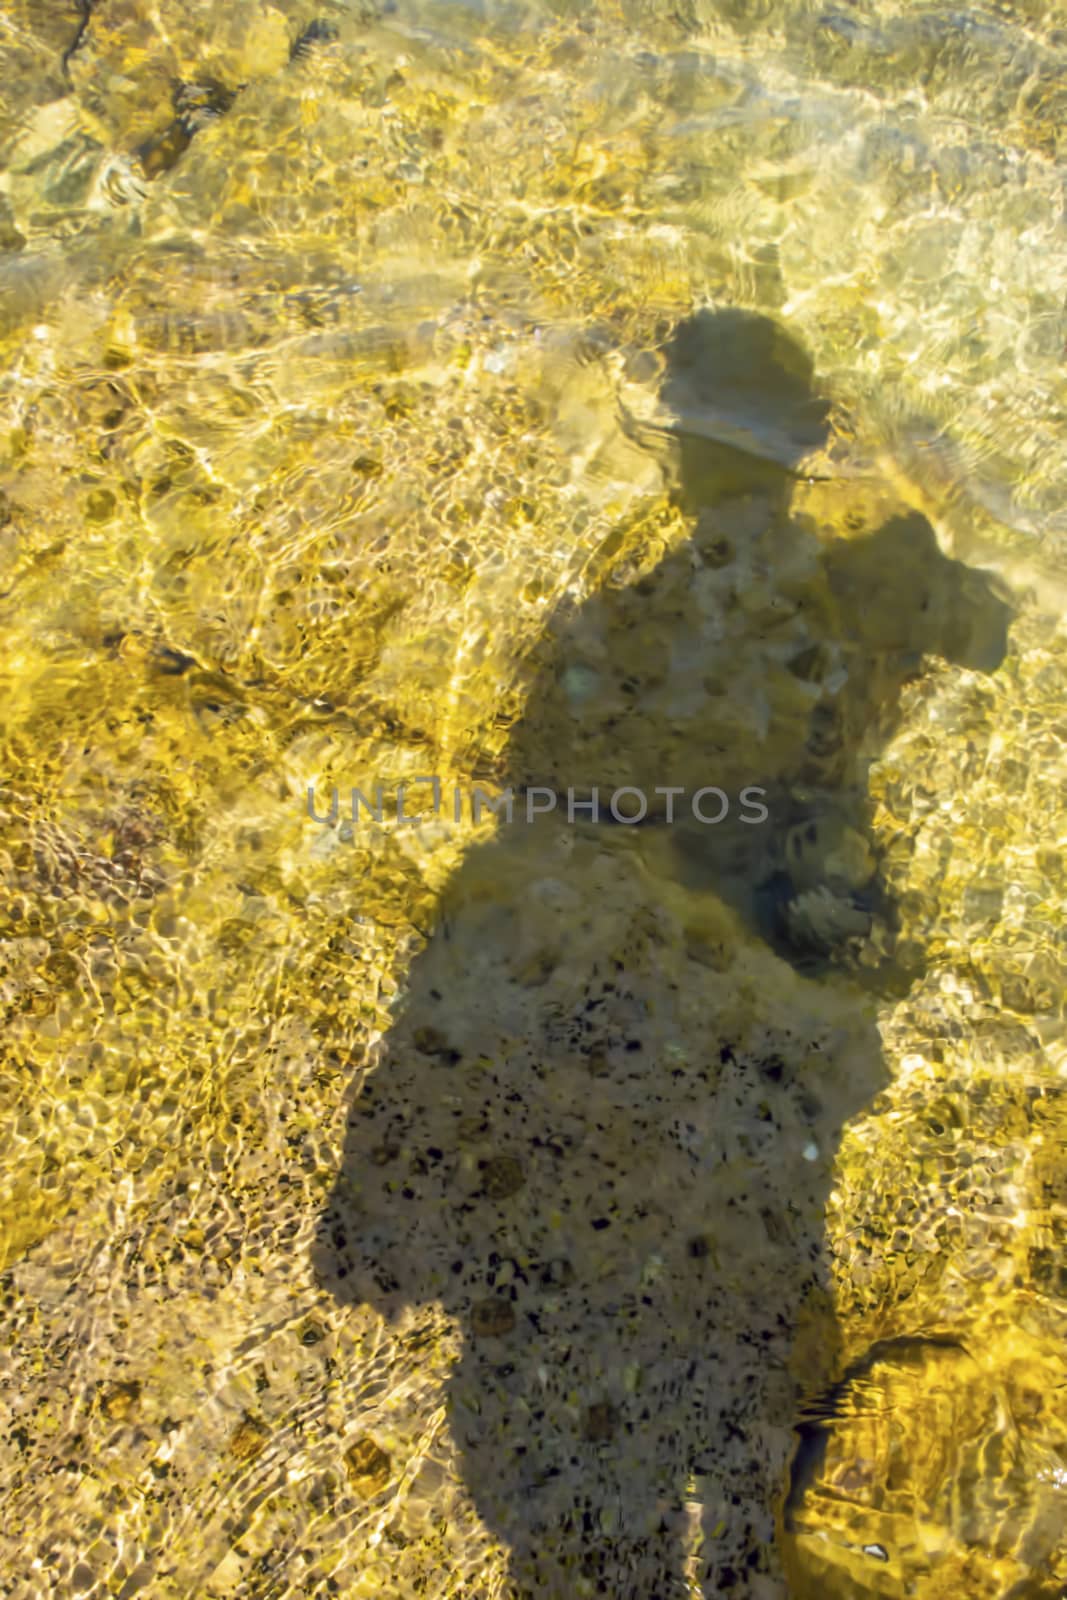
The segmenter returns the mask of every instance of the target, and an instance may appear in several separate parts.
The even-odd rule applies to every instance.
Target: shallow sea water
[[[0,1344],[0,1593],[10,1596],[669,1600],[724,1594],[756,1600],[1055,1600],[1067,1594],[1066,806],[1067,8],[1043,4],[512,3],[303,0],[0,0],[0,1054],[3,1334]],[[533,790],[684,789],[675,819],[658,795],[640,825],[523,812]],[[475,785],[516,794],[515,820],[469,813]],[[694,818],[688,796],[715,785],[732,803],[721,825]],[[768,820],[746,827],[735,801],[746,784],[765,790]],[[438,778],[441,814],[398,823],[396,786],[422,811]],[[381,824],[349,798],[386,792]]]

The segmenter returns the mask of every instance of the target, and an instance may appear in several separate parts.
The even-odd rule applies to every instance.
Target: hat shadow
[[[437,1301],[461,1329],[462,1353],[449,1378],[449,1430],[478,1514],[507,1549],[515,1594],[537,1600],[604,1594],[615,1600],[781,1593],[776,1537],[804,1400],[836,1376],[836,1336],[823,1219],[842,1129],[887,1083],[875,1015],[878,998],[906,992],[923,968],[882,879],[870,825],[869,770],[899,720],[902,691],[929,657],[992,672],[1005,654],[1010,613],[984,577],[943,556],[928,522],[912,513],[835,537],[791,513],[799,463],[826,440],[828,410],[805,352],[777,322],[752,312],[700,310],[674,330],[659,393],[668,420],[646,443],[661,452],[691,537],[635,582],[605,580],[582,606],[558,609],[530,666],[530,688],[498,778],[514,797],[512,820],[470,851],[443,893],[439,916],[374,1066],[355,1084],[341,1169],[322,1217],[314,1268],[340,1304],[372,1304],[385,1318]]]

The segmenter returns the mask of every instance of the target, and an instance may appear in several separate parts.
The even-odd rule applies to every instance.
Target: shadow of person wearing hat
[[[469,853],[444,893],[435,932],[413,966],[402,1009],[353,1099],[343,1164],[323,1217],[315,1269],[341,1303],[371,1303],[385,1317],[437,1300],[462,1331],[462,1354],[449,1379],[449,1429],[479,1515],[508,1550],[514,1593],[536,1600],[669,1600],[691,1594],[781,1595],[774,1531],[801,1398],[833,1376],[835,1340],[822,1221],[841,1129],[887,1081],[874,1014],[879,996],[907,991],[922,957],[902,942],[869,829],[867,773],[898,719],[901,691],[928,655],[991,672],[1004,656],[1009,612],[982,577],[943,557],[928,523],[911,514],[829,531],[792,512],[799,465],[827,441],[827,411],[805,352],[776,322],[751,312],[703,309],[678,324],[666,352],[659,424],[636,426],[641,441],[661,453],[690,537],[635,582],[607,573],[588,601],[558,610],[536,655],[524,715],[513,728],[500,783],[513,794],[513,817]]]

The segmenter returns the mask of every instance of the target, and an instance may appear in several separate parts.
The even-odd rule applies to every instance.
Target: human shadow
[[[450,1380],[450,1427],[478,1513],[508,1549],[515,1593],[536,1600],[604,1594],[615,1600],[780,1593],[774,1533],[803,1397],[834,1377],[836,1348],[822,1220],[841,1131],[886,1082],[874,1014],[878,996],[905,991],[922,967],[883,884],[869,823],[868,769],[895,727],[903,688],[930,656],[992,672],[1005,654],[1009,611],[984,578],[943,557],[928,522],[903,512],[874,527],[822,529],[790,512],[798,465],[826,440],[828,411],[803,350],[777,323],[751,312],[702,310],[679,324],[668,347],[660,394],[665,422],[641,436],[662,458],[691,536],[640,578],[625,580],[623,555],[584,605],[557,610],[530,670],[530,690],[499,777],[515,798],[512,819],[469,853],[443,894],[439,916],[378,1059],[355,1087],[342,1168],[322,1220],[315,1269],[341,1303],[370,1302],[386,1317],[437,1300],[462,1329],[463,1352]]]

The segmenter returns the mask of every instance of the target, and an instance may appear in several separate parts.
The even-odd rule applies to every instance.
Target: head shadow
[[[468,855],[445,891],[435,932],[414,965],[396,1020],[352,1101],[343,1164],[323,1217],[314,1263],[321,1282],[343,1303],[372,1303],[386,1318],[437,1300],[461,1328],[463,1353],[450,1379],[450,1433],[479,1515],[508,1550],[515,1593],[539,1600],[608,1593],[617,1600],[758,1591],[778,1575],[774,1538],[802,1399],[834,1377],[834,1330],[821,1222],[842,1127],[886,1082],[873,1006],[878,996],[904,990],[921,968],[921,952],[904,945],[869,827],[868,769],[896,725],[903,688],[930,656],[988,672],[1004,657],[1009,612],[982,577],[945,558],[926,520],[901,511],[876,524],[824,530],[791,510],[802,461],[826,442],[828,410],[803,349],[775,322],[751,312],[703,310],[679,323],[664,356],[661,423],[643,441],[659,453],[690,537],[633,582],[612,568],[582,606],[556,612],[531,666],[529,693],[499,777],[514,796],[513,819]],[[529,790],[558,795],[557,807],[526,821]],[[622,788],[621,812],[644,810],[640,822],[615,821],[608,802]],[[741,807],[741,791],[760,791],[764,821]]]

